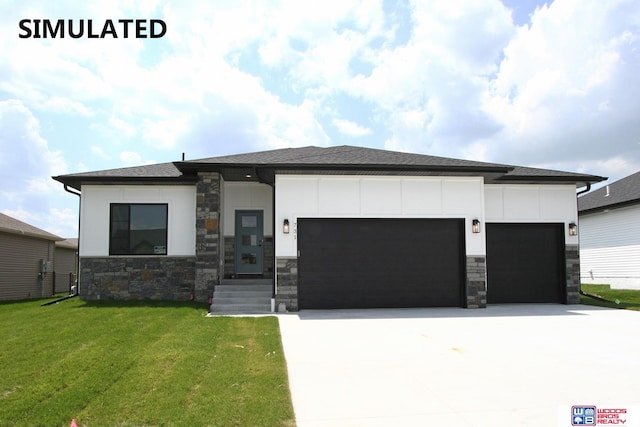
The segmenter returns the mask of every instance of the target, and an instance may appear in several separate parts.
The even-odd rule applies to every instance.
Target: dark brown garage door
[[[532,224],[528,223],[508,224],[488,223],[487,228],[487,303],[565,303],[564,233],[562,224]]]
[[[463,302],[464,264],[464,246],[463,221],[456,219],[298,219],[299,279],[298,300],[300,309],[411,307],[461,306]]]

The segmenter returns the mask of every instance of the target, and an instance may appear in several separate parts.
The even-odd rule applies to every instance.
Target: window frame
[[[109,256],[168,256],[168,232],[169,214],[168,203],[148,203],[126,202],[115,202],[109,204]],[[134,206],[155,206],[164,207],[165,213],[164,229],[165,237],[165,252],[160,254],[152,252],[148,253],[133,253],[131,249],[131,208]],[[113,213],[114,211],[114,207],[121,207],[123,206],[128,207],[128,215],[127,220],[128,224],[127,233],[127,243],[128,250],[125,252],[115,252],[113,243],[114,219]]]

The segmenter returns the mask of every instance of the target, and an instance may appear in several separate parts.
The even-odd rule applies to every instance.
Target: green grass
[[[86,303],[76,298],[41,308],[42,300],[0,303],[0,426],[69,426],[73,418],[81,426],[290,426],[295,425],[277,319],[273,317],[253,318],[205,318],[206,306],[201,304],[113,302]]]
[[[612,302],[602,301],[582,295],[581,296],[581,301],[583,304],[600,306],[614,308],[620,308],[640,311],[640,291],[636,290],[611,289],[609,285],[592,285],[582,284],[580,289],[589,294],[594,295]]]

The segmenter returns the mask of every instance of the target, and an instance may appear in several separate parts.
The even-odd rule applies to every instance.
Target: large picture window
[[[110,246],[109,251],[110,255],[167,255],[167,204],[111,204],[110,221]]]

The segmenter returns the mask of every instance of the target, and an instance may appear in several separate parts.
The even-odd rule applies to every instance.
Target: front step
[[[212,304],[210,308],[210,312],[221,313],[266,313],[271,312],[271,301],[272,289],[271,280],[267,279],[223,279],[220,285],[216,285],[214,289],[213,300]]]

